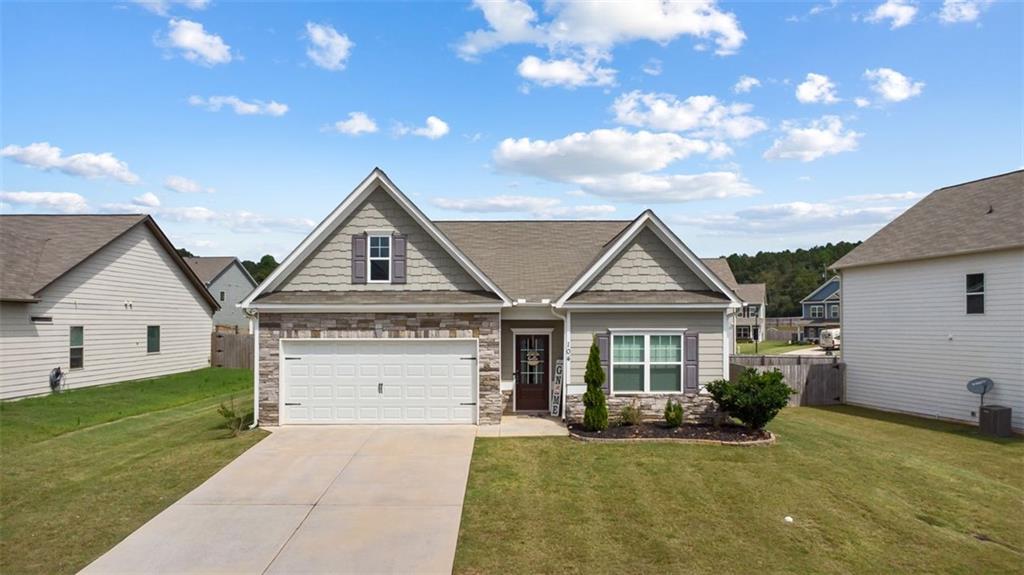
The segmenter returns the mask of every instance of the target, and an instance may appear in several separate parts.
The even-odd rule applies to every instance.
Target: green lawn
[[[75,573],[265,436],[263,431],[246,432],[234,438],[220,426],[223,418],[215,411],[220,402],[234,397],[239,408],[251,412],[252,375],[250,371],[212,368],[151,380],[71,391],[59,395],[0,403],[0,530],[0,573]]]
[[[1021,573],[1024,567],[1024,440],[985,440],[969,427],[848,407],[812,408],[787,408],[769,427],[780,439],[773,447],[747,447],[665,444],[586,444],[566,438],[477,439],[471,468],[455,564],[455,573],[893,573]],[[787,514],[796,522],[785,524]]]
[[[776,355],[792,351],[815,349],[817,346],[813,344],[791,344],[787,341],[781,340],[767,340],[756,344],[757,349],[756,355]],[[739,353],[745,355],[751,355],[755,354],[755,343],[739,343]]]

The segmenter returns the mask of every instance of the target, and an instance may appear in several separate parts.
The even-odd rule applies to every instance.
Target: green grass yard
[[[566,438],[477,439],[471,468],[455,565],[455,573],[893,573],[1021,573],[1024,567],[1024,441],[983,439],[970,427],[849,407],[785,409],[769,427],[780,439],[770,448],[667,444],[586,444]],[[796,522],[785,524],[787,514]]]
[[[779,340],[767,340],[756,344],[756,355],[776,355],[792,351],[815,349],[817,346],[813,344],[791,344],[787,341]],[[740,343],[738,347],[740,354],[747,355],[755,355],[755,343]]]
[[[210,368],[151,380],[71,391],[58,395],[0,403],[0,531],[0,573],[75,573],[265,436],[263,431],[246,432],[233,438],[220,426],[223,420],[216,410],[220,403],[234,397],[239,409],[251,412],[251,371]]]

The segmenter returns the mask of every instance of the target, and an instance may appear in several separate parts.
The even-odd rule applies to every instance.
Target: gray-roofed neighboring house
[[[755,283],[741,284],[736,279],[727,258],[707,258],[703,261],[720,277],[733,288],[744,304],[743,308],[737,311],[734,317],[734,338],[737,343],[751,341],[764,341],[766,337],[766,316],[767,296],[766,283]]]
[[[209,292],[222,307],[214,316],[215,330],[239,333],[250,333],[250,320],[238,305],[258,284],[235,256],[219,256],[197,257],[185,257],[185,260],[207,287]]]
[[[208,366],[213,313],[220,307],[151,217],[142,215],[1,215],[0,220],[0,346],[0,396],[5,399],[49,392],[49,372],[58,366],[66,374],[65,386],[74,388],[163,375]]]
[[[1024,215],[1024,171],[1020,170],[935,190],[833,265],[842,277],[842,356],[847,365],[847,403],[967,422],[978,422],[979,398],[966,390],[967,380],[988,376],[996,385],[985,397],[985,404],[1011,406],[1013,427],[1024,431]]]

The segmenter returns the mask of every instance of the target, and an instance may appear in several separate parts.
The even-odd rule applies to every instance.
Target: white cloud
[[[661,76],[663,69],[663,64],[661,60],[656,58],[650,58],[646,64],[642,68],[643,73],[652,76]]]
[[[534,217],[544,219],[559,217],[597,217],[612,213],[617,209],[611,205],[597,205],[565,206],[559,199],[545,197],[500,195],[486,198],[439,198],[432,200],[433,204],[443,209],[477,214],[490,213],[526,213]]]
[[[880,68],[873,70],[866,70],[863,77],[872,82],[871,89],[884,99],[891,102],[900,102],[921,94],[925,84],[921,82],[915,82],[910,78],[890,68]]]
[[[254,100],[247,102],[235,96],[212,96],[207,99],[193,94],[188,101],[190,105],[205,108],[210,111],[218,111],[225,106],[232,108],[237,115],[267,115],[276,117],[283,116],[290,108],[286,105],[275,101],[265,102],[261,100]]]
[[[829,4],[819,4],[812,6],[808,12],[811,16],[826,12],[835,9],[839,4],[839,0],[829,0]]]
[[[195,206],[173,207],[160,205],[158,198],[148,198],[144,195],[133,199],[131,204],[109,203],[101,206],[101,211],[109,213],[147,213],[160,220],[188,223],[218,224],[234,232],[245,233],[261,233],[269,231],[277,231],[305,233],[312,229],[317,223],[308,218],[269,216],[246,211],[219,212],[204,206]],[[151,199],[157,199],[154,205]]]
[[[459,55],[466,59],[474,59],[485,53],[509,44],[527,43],[546,46],[554,50],[583,48],[609,50],[617,44],[646,39],[664,45],[686,34],[701,40],[714,40],[719,54],[731,54],[739,49],[746,37],[733,13],[720,11],[714,0],[678,1],[646,1],[613,3],[577,2],[551,3],[546,6],[552,17],[548,22],[538,22],[538,14],[523,0],[483,1],[475,0],[474,5],[481,10],[490,27],[468,33],[457,48]]]
[[[759,191],[735,173],[719,172],[691,175],[657,173],[675,162],[697,154],[715,155],[722,153],[722,148],[703,140],[686,138],[674,133],[631,132],[622,128],[573,133],[559,140],[504,139],[493,153],[495,164],[501,170],[536,177],[555,182],[573,184],[589,194],[635,201],[674,202],[715,197],[729,197],[755,194]]]
[[[344,34],[339,33],[331,25],[307,22],[306,30],[310,43],[306,52],[307,56],[318,66],[325,69],[335,71],[344,70],[351,51],[355,44]]]
[[[448,124],[436,116],[429,116],[426,120],[425,125],[418,128],[414,128],[399,124],[395,127],[395,131],[396,135],[405,135],[410,134],[423,137],[434,140],[441,138],[449,133],[450,129]]]
[[[859,108],[864,108],[870,106],[870,101],[866,98],[858,97],[854,99],[855,105]]]
[[[162,204],[157,196],[151,192],[146,192],[146,193],[132,198],[133,203],[140,206],[151,207],[158,207]]]
[[[118,159],[109,152],[99,153],[80,153],[69,156],[64,156],[61,149],[46,142],[37,142],[26,146],[8,145],[0,150],[0,156],[8,157],[19,163],[47,171],[55,170],[67,174],[91,179],[110,178],[126,183],[133,184],[139,181],[139,177],[130,171],[126,163]]]
[[[663,131],[690,132],[695,136],[738,140],[745,139],[768,128],[762,119],[747,115],[753,107],[747,104],[722,104],[715,96],[692,96],[680,101],[671,94],[645,93],[634,91],[619,96],[614,102],[612,108],[616,115],[616,122],[621,124]]]
[[[60,192],[0,191],[0,206],[4,203],[41,209],[48,212],[71,213],[87,213],[90,209],[85,198],[79,194],[66,192]]]
[[[966,22],[973,22],[979,17],[981,12],[988,8],[993,2],[993,0],[944,0],[943,5],[938,14],[941,21],[948,24]]]
[[[756,206],[730,213],[707,214],[699,216],[677,216],[669,219],[674,222],[718,231],[726,226],[735,233],[756,235],[761,234],[784,234],[791,237],[796,229],[803,233],[810,231],[827,231],[832,234],[851,229],[877,228],[887,223],[904,211],[906,206],[865,207],[837,205],[833,203],[814,203],[798,201]]]
[[[742,75],[733,88],[734,93],[749,93],[753,88],[761,86],[760,80],[752,76]]]
[[[820,103],[831,104],[839,101],[836,91],[836,85],[832,82],[828,76],[815,73],[808,73],[804,82],[798,85],[795,93],[797,100],[803,103]]]
[[[202,24],[197,22],[184,19],[171,19],[168,23],[168,31],[166,37],[159,40],[158,44],[180,50],[185,59],[208,67],[229,62],[233,59],[230,46],[226,44],[220,36],[206,32]]]
[[[765,159],[793,159],[809,162],[824,156],[856,150],[862,134],[849,130],[844,131],[841,119],[835,116],[825,116],[811,122],[806,127],[790,122],[783,122],[782,127],[784,136],[775,140],[773,144],[764,154]]]
[[[192,10],[204,10],[210,5],[210,0],[131,0],[135,3],[145,9],[158,15],[166,17],[169,13],[172,6],[177,5],[183,6]]]
[[[348,119],[335,122],[332,126],[326,127],[325,130],[351,135],[358,135],[366,133],[377,133],[378,127],[374,120],[363,112],[349,112]]]
[[[544,60],[532,55],[524,58],[517,67],[517,71],[521,77],[545,87],[560,86],[570,88],[585,86],[604,86],[614,84],[615,80],[616,70],[599,66],[602,58],[592,58],[579,61],[572,59],[560,59]]]
[[[665,45],[684,35],[691,36],[701,41],[715,41],[717,54],[724,55],[736,53],[746,38],[734,14],[720,10],[714,0],[650,1],[606,3],[590,2],[552,2],[545,5],[545,12],[550,18],[542,22],[532,7],[523,0],[475,0],[473,5],[481,11],[489,27],[467,33],[455,49],[461,58],[472,61],[484,54],[510,44],[531,44],[547,48],[549,56],[547,69],[537,65],[545,63],[538,58],[520,63],[520,75],[524,66],[550,81],[547,85],[570,86],[601,86],[613,82],[615,69],[598,67],[598,62],[611,60],[612,52],[617,44],[646,40]],[[578,77],[579,70],[569,70],[566,61],[571,61],[582,70],[591,70],[585,83],[571,83],[567,81],[551,81],[550,75]],[[549,70],[557,62],[559,71]]]
[[[857,195],[845,196],[843,200],[858,202],[898,201],[907,201],[916,200],[924,197],[924,194],[909,191],[900,193],[881,193]]]
[[[205,187],[196,181],[180,176],[173,175],[166,178],[164,182],[164,187],[169,190],[180,193],[213,193],[216,191],[213,188]]]
[[[885,20],[891,20],[890,28],[895,29],[903,27],[911,23],[915,17],[918,11],[917,6],[905,0],[888,0],[877,7],[864,19],[870,22],[881,22]]]

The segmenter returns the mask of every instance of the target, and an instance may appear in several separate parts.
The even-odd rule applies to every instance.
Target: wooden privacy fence
[[[731,356],[730,367],[730,380],[736,380],[744,369],[754,369],[759,372],[780,371],[783,375],[784,381],[796,391],[790,398],[790,405],[800,405],[805,406],[842,404],[845,400],[845,377],[846,365],[835,357],[781,356]]]
[[[253,369],[253,335],[247,334],[211,333],[211,366],[219,367]]]

